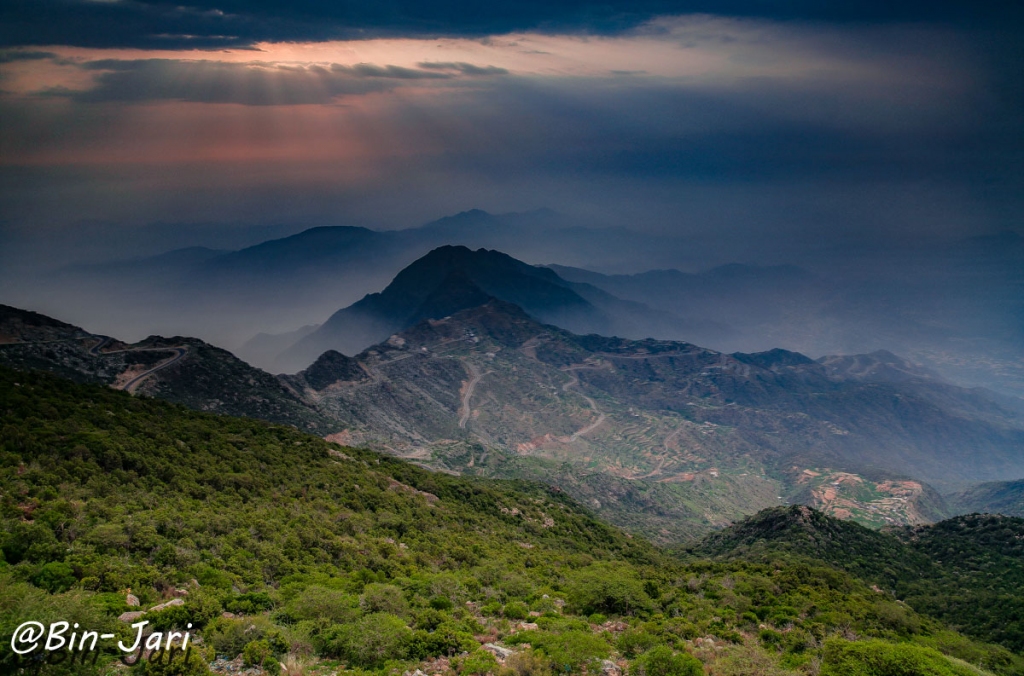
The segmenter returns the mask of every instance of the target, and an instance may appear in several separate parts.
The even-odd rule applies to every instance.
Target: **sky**
[[[794,257],[847,246],[911,247],[1010,230],[1024,233],[1024,86],[1021,81],[1023,11],[1009,3],[749,2],[443,2],[201,1],[186,5],[154,0],[9,0],[0,7],[0,245],[0,265],[43,268],[197,244],[236,246],[317,225],[361,225],[379,229],[407,228],[472,208],[501,212],[549,208],[592,226],[614,226],[712,243],[742,259]]]

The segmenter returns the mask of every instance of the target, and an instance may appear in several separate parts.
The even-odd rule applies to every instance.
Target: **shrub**
[[[355,665],[370,668],[378,667],[387,661],[406,657],[412,638],[412,632],[400,618],[389,614],[379,613],[365,616],[353,624],[343,626],[337,634],[333,644],[338,654]]]
[[[275,658],[273,649],[268,641],[262,639],[249,642],[244,648],[242,653],[245,666],[257,666],[262,668],[269,673],[276,673],[280,671],[280,666]]]
[[[650,601],[641,582],[637,579],[635,571],[625,566],[614,564],[596,564],[578,572],[569,583],[569,599],[575,608],[585,614],[600,613],[621,615],[632,614],[648,609]]]
[[[69,590],[76,582],[73,570],[67,563],[59,562],[51,562],[42,566],[41,570],[32,580],[33,584],[52,593],[57,593]]]
[[[632,659],[648,651],[660,642],[657,637],[645,631],[634,629],[628,629],[620,635],[616,643],[616,647],[621,654],[628,659]]]
[[[506,618],[516,620],[523,620],[529,616],[529,609],[525,603],[518,601],[508,602],[504,607],[503,613]]]
[[[634,665],[638,676],[703,676],[704,672],[702,663],[691,655],[684,653],[675,653],[668,646],[657,646],[646,652],[637,659]]]
[[[780,632],[768,628],[764,629],[761,629],[758,634],[761,644],[766,647],[777,647],[781,645],[783,641],[783,636]]]
[[[599,670],[597,663],[609,655],[610,649],[607,643],[602,639],[589,632],[579,631],[570,631],[560,634],[549,634],[545,636],[540,647],[551,659],[557,671],[578,673],[586,670],[589,674]]]
[[[507,658],[504,667],[515,676],[551,676],[552,672],[550,662],[545,656],[535,651],[524,650],[515,652]]]
[[[837,639],[826,641],[821,676],[974,676],[978,673],[970,668],[952,663],[936,650],[907,643],[894,644],[879,640],[849,642]]]
[[[467,676],[482,676],[489,673],[495,673],[498,669],[499,665],[494,655],[482,649],[479,649],[471,653],[461,660],[458,669],[459,674]]]
[[[205,676],[212,673],[209,669],[208,664],[209,655],[196,647],[191,646],[184,652],[174,649],[170,651],[157,651],[151,654],[148,659],[140,660],[135,672],[145,676]]]
[[[287,604],[285,608],[287,615],[297,621],[305,620],[326,619],[340,624],[354,621],[358,616],[357,598],[342,591],[314,585],[306,588]]]
[[[431,608],[441,611],[450,611],[453,609],[454,605],[449,597],[438,595],[431,598],[429,604]]]
[[[769,653],[752,641],[750,644],[730,647],[724,655],[715,659],[713,669],[714,676],[802,676],[802,672],[796,672],[785,669],[779,666],[777,656]]]
[[[360,597],[360,607],[365,614],[382,613],[387,613],[398,616],[404,616],[408,611],[408,605],[404,597],[402,588],[392,585],[372,583],[365,586],[363,593]],[[449,609],[452,604],[449,600]]]
[[[410,647],[409,654],[411,658],[422,659],[430,657],[451,656],[464,652],[469,652],[480,646],[471,634],[462,630],[455,622],[445,622],[435,628],[434,632],[419,631],[415,632]]]
[[[217,618],[209,624],[204,632],[204,638],[219,654],[232,657],[242,652],[248,643],[259,640],[266,641],[276,655],[286,652],[290,647],[281,630],[277,627],[265,616],[254,616],[243,619]]]
[[[225,609],[233,613],[249,615],[264,611],[273,609],[275,605],[269,594],[265,592],[249,592],[251,593],[242,594],[225,602],[224,605]]]

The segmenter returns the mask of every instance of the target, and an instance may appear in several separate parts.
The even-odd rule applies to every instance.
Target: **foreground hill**
[[[964,633],[1001,644],[1018,653],[1024,651],[1024,601],[1018,592],[1024,581],[1024,519],[987,515],[965,515],[930,525],[888,529],[883,532],[873,531],[854,523],[839,520],[803,506],[770,509],[704,538],[685,549],[690,555],[722,559],[769,562],[776,560],[811,560],[845,570],[895,596],[918,611],[942,619]]]
[[[391,458],[332,444],[288,427],[202,413],[104,388],[0,368],[0,492],[0,552],[0,633],[6,638],[21,621],[66,619],[128,638],[126,588],[140,601],[139,611],[155,630],[184,629],[189,622],[204,641],[193,650],[187,674],[202,674],[213,654],[236,655],[275,674],[277,659],[340,660],[347,666],[382,674],[419,668],[444,675],[498,673],[497,652],[509,669],[547,676],[557,671],[605,668],[741,676],[757,673],[794,676],[819,665],[834,672],[897,660],[923,676],[968,676],[986,673],[935,649],[1006,675],[1024,673],[1021,661],[998,647],[971,642],[839,571],[802,564],[678,563],[639,539],[602,524],[560,493],[536,484],[498,482],[433,474]],[[97,664],[43,665],[40,674],[100,674],[113,655],[106,651]],[[13,670],[12,653],[0,655],[5,673]],[[171,597],[184,599],[178,606],[153,607]]]

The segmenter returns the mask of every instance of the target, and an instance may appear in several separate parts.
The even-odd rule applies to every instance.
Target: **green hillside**
[[[916,611],[940,619],[968,635],[1003,645],[1016,652],[1024,651],[1024,601],[1019,592],[1024,580],[1024,519],[987,515],[973,515],[953,518],[932,525],[875,531],[851,522],[838,520],[802,506],[769,509],[681,550],[686,556],[765,562],[801,560],[823,563],[849,572],[913,607]]]
[[[1004,650],[962,638],[841,571],[803,563],[764,565],[738,561],[677,563],[645,542],[598,522],[557,491],[539,485],[466,478],[428,472],[395,459],[340,447],[284,426],[194,412],[172,404],[54,378],[0,369],[0,478],[3,564],[0,568],[0,633],[6,646],[13,628],[27,619],[66,619],[129,636],[127,624],[119,622],[129,587],[144,610],[173,596],[185,596],[182,605],[146,614],[153,627],[164,630],[192,623],[202,639],[189,667],[179,664],[161,673],[207,673],[207,660],[241,654],[273,674],[275,659],[287,660],[296,673],[397,673],[418,667],[453,676],[488,673],[525,676],[596,669],[597,660],[612,658],[635,673],[744,675],[805,673],[819,662],[839,670],[851,660],[881,659],[898,644],[928,674],[981,674],[931,651],[931,645],[1003,674],[1024,673],[1021,663]],[[94,665],[45,666],[40,673],[106,673],[115,655],[108,653]],[[501,666],[478,646],[498,641],[514,652]],[[13,655],[4,648],[0,669],[11,672]],[[158,673],[145,661],[134,671]]]

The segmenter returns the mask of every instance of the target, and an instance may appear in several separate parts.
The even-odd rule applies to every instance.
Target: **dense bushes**
[[[979,673],[976,669],[952,663],[940,653],[932,649],[910,644],[893,644],[877,640],[852,642],[834,639],[826,642],[821,672],[821,676],[975,676]]]
[[[430,473],[394,459],[336,446],[293,430],[248,420],[214,417],[111,391],[0,370],[0,552],[0,630],[8,635],[24,619],[64,619],[126,635],[127,628],[117,621],[129,587],[146,608],[178,595],[185,603],[146,616],[154,629],[182,628],[190,622],[213,653],[271,667],[287,653],[335,659],[352,668],[401,672],[420,660],[446,657],[461,674],[507,676],[596,673],[605,658],[628,659],[628,672],[643,676],[689,676],[697,673],[696,641],[707,636],[727,648],[714,673],[743,673],[744,664],[759,664],[752,673],[783,673],[822,658],[822,644],[838,632],[902,642],[913,641],[987,665],[1002,674],[1024,673],[1020,658],[962,638],[836,569],[790,561],[773,564],[681,562],[596,521],[559,494],[534,485],[476,480]],[[494,639],[525,647],[499,667],[479,646]],[[202,673],[195,652],[179,669]],[[853,659],[836,652],[836,670]]]
[[[702,663],[692,656],[684,653],[675,653],[666,646],[657,646],[644,653],[635,663],[635,676],[701,676],[704,672]]]

